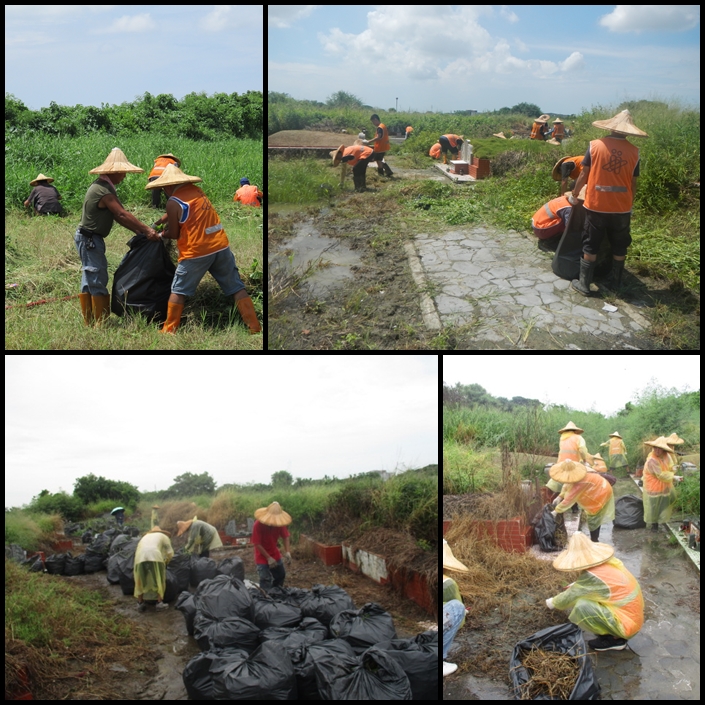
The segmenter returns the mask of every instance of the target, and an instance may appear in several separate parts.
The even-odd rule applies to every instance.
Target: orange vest
[[[530,139],[543,139],[543,133],[547,130],[547,126],[543,123],[534,122],[532,128]]]
[[[233,200],[235,201],[239,201],[245,205],[249,205],[257,207],[260,207],[260,202],[257,197],[262,197],[262,193],[256,185],[245,185],[237,190]]]
[[[633,197],[632,188],[632,178],[639,159],[639,149],[625,139],[606,137],[590,142],[591,164],[584,207],[589,210],[606,213],[631,213]]]
[[[577,502],[581,508],[585,510],[588,515],[595,515],[606,505],[613,493],[610,483],[603,477],[596,473],[587,472],[584,478],[578,482],[565,485],[568,489],[564,490],[565,494],[563,502],[570,504]]]
[[[154,161],[154,165],[150,173],[148,178],[161,176],[163,174],[164,170],[169,164],[175,164],[173,165],[178,166],[177,160],[167,157],[159,157]]]
[[[673,488],[673,479],[675,474],[671,470],[671,463],[667,454],[658,459],[652,452],[648,456],[644,465],[643,475],[644,491],[651,496],[668,496]]]
[[[546,229],[567,221],[567,213],[565,219],[561,217],[560,211],[564,209],[570,210],[572,207],[566,196],[561,196],[550,201],[537,211],[532,218],[532,227],[540,229]]]
[[[579,449],[579,435],[572,431],[567,439],[560,438],[560,448],[557,462],[559,463],[565,460],[571,460],[575,462],[580,462],[581,460]]]
[[[561,137],[561,138],[565,136],[565,131],[563,123],[556,123],[555,125],[554,123],[553,133],[553,137],[556,138]]]
[[[375,138],[374,143],[374,152],[385,152],[390,150],[390,146],[388,134],[386,126],[382,123],[380,123],[377,129],[381,129],[383,133],[381,138]]]
[[[609,455],[624,455],[626,452],[622,439],[615,437],[611,437],[609,444]]]
[[[429,152],[429,156],[430,156],[435,159],[439,158],[441,154],[441,148],[440,143],[436,143],[430,148]]]
[[[577,179],[582,170],[582,162],[585,155],[579,155],[581,156],[571,157],[564,161],[569,162],[575,162],[575,168],[570,172],[569,178],[573,179]]]
[[[179,252],[178,261],[200,257],[211,254],[227,248],[229,244],[226,234],[215,210],[203,191],[199,188],[192,184],[186,184],[178,187],[169,200],[174,200],[181,205],[182,212],[179,218],[180,230],[180,235],[177,241]]]
[[[450,144],[454,149],[455,147],[456,149],[458,140],[461,139],[458,135],[450,134],[445,134],[447,135],[442,135],[447,138]]]
[[[375,150],[367,146],[361,145],[355,145],[346,148],[343,153],[343,157],[352,155],[353,159],[346,162],[349,165],[354,167],[358,164],[360,160],[369,157]]]

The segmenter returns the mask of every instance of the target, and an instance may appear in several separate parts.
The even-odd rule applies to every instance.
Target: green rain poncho
[[[199,555],[204,551],[210,550],[219,547],[223,545],[221,540],[215,527],[203,521],[195,519],[190,527],[188,541],[184,550]]]
[[[665,523],[670,519],[676,497],[673,481],[675,474],[671,470],[671,461],[666,453],[658,459],[652,451],[648,456],[644,465],[643,478],[643,484],[644,520],[647,524],[652,523]]]
[[[149,600],[162,600],[164,595],[166,586],[166,564],[175,556],[169,537],[159,531],[150,531],[139,541],[135,555],[134,571],[135,587],[134,596]]]
[[[588,471],[585,477],[580,482],[565,484],[561,492],[561,502],[554,508],[557,513],[565,512],[576,503],[586,512],[589,530],[594,531],[604,523],[615,518],[615,506],[612,488],[609,482],[597,472]]]

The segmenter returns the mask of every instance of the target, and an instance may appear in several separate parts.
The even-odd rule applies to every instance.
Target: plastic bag
[[[545,650],[550,650],[568,654],[577,658],[580,665],[580,671],[569,700],[599,700],[600,686],[593,670],[592,661],[586,655],[586,646],[580,628],[570,622],[562,625],[548,628],[537,632],[515,646],[510,659],[510,674],[516,699],[520,698],[519,686],[529,681],[529,673],[523,666],[521,662],[521,650],[529,650],[535,645]],[[533,699],[540,700],[559,699],[539,696]]]
[[[215,578],[218,575],[215,561],[213,559],[206,557],[193,557],[191,562],[190,577],[190,583],[192,587],[197,587],[202,581]]]
[[[616,500],[615,505],[615,513],[614,526],[619,528],[630,529],[644,528],[646,526],[644,519],[643,500],[637,496],[627,495]]]
[[[111,311],[119,316],[139,312],[145,315],[148,320],[166,320],[168,301],[175,272],[175,266],[171,261],[162,241],[149,241],[145,235],[140,233],[131,238],[127,244],[130,249],[124,256],[118,268],[115,272],[111,301]]]
[[[20,563],[31,572],[44,572],[44,566],[40,554],[36,554]]]
[[[422,700],[437,700],[438,672],[438,631],[428,631],[408,639],[396,639],[376,645],[386,651],[398,663],[409,679],[413,699]]]
[[[183,591],[178,597],[175,606],[177,610],[181,611],[184,616],[188,635],[193,637],[194,629],[193,623],[197,612],[192,594],[187,591]]]
[[[555,519],[551,513],[552,509],[551,505],[547,503],[537,515],[532,523],[534,527],[534,534],[542,552],[553,552],[561,550],[555,540],[556,523]]]
[[[222,662],[226,663],[232,661],[233,656],[241,655],[245,659],[248,653],[237,649],[216,649],[208,652],[202,652],[193,657],[184,668],[182,676],[187,692],[191,700],[214,700],[214,685],[211,670],[213,666]]]
[[[194,637],[203,651],[215,648],[236,647],[251,652],[257,647],[259,639],[260,629],[249,620],[234,616],[213,619],[205,615],[199,609],[194,620]]]
[[[199,613],[213,620],[237,616],[252,622],[254,618],[252,597],[242,581],[224,575],[220,575],[210,580],[203,581],[199,586],[195,594],[195,604]]]
[[[273,586],[266,593],[273,599],[289,603],[295,605],[300,606],[303,601],[311,594],[311,590],[293,587]]]
[[[134,574],[134,560],[137,546],[139,542],[136,538],[133,541],[125,546],[116,556],[112,557],[116,562],[116,567],[118,574],[119,581],[123,595],[133,595],[135,587]]]
[[[328,628],[319,622],[314,618],[308,617],[303,619],[297,627],[270,627],[263,630],[260,635],[260,641],[277,641],[283,644],[287,649],[292,651],[297,648],[303,645],[326,640],[328,636]]]
[[[320,700],[321,698],[315,676],[315,664],[320,664],[323,672],[350,672],[357,664],[357,658],[351,646],[344,639],[330,639],[302,645],[290,652],[296,676],[299,700]],[[436,692],[433,699],[437,699]]]
[[[331,621],[329,627],[332,636],[345,639],[350,643],[354,651],[359,654],[381,641],[396,639],[396,633],[393,623],[392,616],[376,603],[366,603],[361,610],[345,610],[336,615]]]
[[[383,650],[376,647],[371,647],[365,651],[352,668],[346,663],[330,665],[323,662],[315,662],[316,681],[323,700],[411,700],[411,691],[409,680],[404,672],[392,657]]]
[[[331,586],[314,585],[310,593],[301,601],[300,606],[305,617],[313,617],[319,620],[322,624],[328,625],[333,617],[340,612],[344,610],[354,610],[355,606],[351,598],[343,589],[335,585]]]
[[[84,569],[85,573],[92,573],[100,571],[105,567],[110,545],[117,531],[113,529],[104,532],[96,537],[90,545],[86,548],[85,555],[86,556]]]
[[[76,576],[84,573],[85,556],[83,554],[73,557],[69,554],[67,554],[65,564],[64,575],[69,576]]]
[[[65,570],[65,563],[67,554],[57,554],[47,557],[45,561],[46,573],[58,575],[63,575]]]
[[[228,700],[279,700],[296,699],[296,683],[293,666],[285,648],[280,644],[273,642],[265,642],[250,655],[246,657],[242,654],[236,654],[227,659],[222,658],[212,664],[210,670],[213,677],[214,686],[213,691],[215,699]]]
[[[188,589],[189,584],[190,572],[192,557],[188,554],[182,554],[171,559],[167,566],[167,583],[170,578],[175,592],[170,599],[164,601],[170,601],[183,591]]]
[[[300,607],[279,601],[262,599],[254,601],[254,623],[262,629],[270,627],[294,627],[301,623],[303,616]]]
[[[217,574],[221,574],[236,578],[242,581],[245,581],[245,572],[243,560],[238,555],[233,557],[224,559],[217,566]]]

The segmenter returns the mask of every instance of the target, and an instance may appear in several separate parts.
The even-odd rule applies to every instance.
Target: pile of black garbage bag
[[[183,672],[184,683],[191,700],[352,700],[367,699],[380,700],[437,699],[438,632],[426,632],[409,639],[398,639],[390,614],[377,604],[369,603],[357,610],[348,594],[341,587],[316,585],[310,590],[295,588],[273,588],[267,593],[254,584],[231,575],[219,575],[201,582],[194,593],[183,591],[175,604],[184,615],[188,632],[197,640],[202,652],[190,660]]]

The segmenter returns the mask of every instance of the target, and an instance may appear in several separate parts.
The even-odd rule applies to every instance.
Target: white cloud
[[[501,6],[500,15],[511,23],[515,23],[519,21],[519,17],[512,11],[508,10],[508,6]]]
[[[306,5],[302,6],[294,5],[268,5],[268,25],[280,28],[285,28],[290,26],[299,19],[307,16],[315,9],[320,6],[314,5]]]
[[[585,67],[585,61],[582,53],[578,52],[573,52],[564,62],[560,62],[560,69],[567,72],[580,70]]]
[[[603,16],[600,20],[601,25],[615,32],[639,32],[644,30],[669,31],[683,31],[695,27],[699,22],[699,5],[662,5],[636,6],[618,5],[611,13]]]
[[[104,30],[96,30],[97,34],[108,33],[120,33],[143,32],[156,29],[157,25],[152,19],[149,13],[130,16],[126,15],[114,21],[109,27]]]

